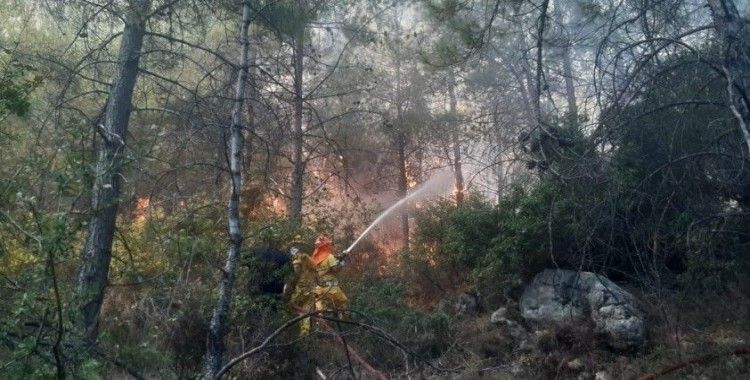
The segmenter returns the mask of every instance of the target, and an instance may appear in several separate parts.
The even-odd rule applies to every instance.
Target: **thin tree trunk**
[[[537,55],[536,64],[536,73],[534,93],[532,98],[537,127],[543,130],[544,128],[542,124],[541,100],[543,75],[543,57],[544,35],[546,25],[549,0],[544,0],[541,6],[541,14],[539,20],[536,48]]]
[[[557,22],[561,26],[560,35],[562,40],[560,48],[563,66],[563,74],[568,108],[566,117],[570,125],[576,125],[578,118],[578,112],[577,105],[574,82],[574,71],[572,65],[571,53],[572,45],[566,26],[565,18],[561,8],[565,6],[562,1],[556,1],[552,9],[553,15]]]
[[[424,174],[424,161],[425,149],[421,142],[418,142],[415,147],[415,165],[416,169],[414,171],[414,176],[417,183],[421,183],[425,181]]]
[[[730,97],[730,107],[738,122],[749,151],[750,151],[750,101],[750,45],[750,26],[740,16],[737,8],[732,0],[707,0],[713,16],[714,24],[719,35],[723,50],[724,59],[723,66],[728,83],[727,89]]]
[[[401,83],[401,61],[400,50],[397,45],[395,52],[396,78],[395,94],[396,118],[396,140],[398,175],[397,184],[398,194],[402,199],[407,196],[408,190],[407,161],[407,139],[403,117],[402,101],[403,97]],[[409,238],[410,232],[408,207],[405,207],[401,212],[402,248],[409,249]],[[399,37],[401,33],[400,20],[396,17],[394,20],[396,28],[395,35]]]
[[[455,187],[454,192],[457,207],[461,207],[463,205],[464,197],[464,181],[462,169],[462,165],[460,139],[459,127],[457,116],[457,99],[455,91],[455,74],[452,68],[449,72],[448,80],[449,100],[449,110],[451,117],[451,143],[453,147],[453,167],[455,182]]]
[[[256,66],[257,59],[256,56],[256,50],[250,49],[248,48],[248,59],[247,82],[246,102],[244,104],[247,111],[247,124],[246,133],[243,133],[243,136],[250,139],[245,141],[246,159],[249,162],[252,158],[251,153],[252,143],[251,144],[252,134],[255,130],[255,116],[257,112],[256,103],[258,100],[258,88]],[[252,24],[248,26],[248,45],[252,43],[254,32]],[[243,173],[246,175],[249,173]]]
[[[249,45],[248,32],[251,16],[251,7],[247,0],[243,5],[242,24],[240,34],[241,52],[235,97],[233,102],[232,117],[232,123],[230,128],[229,159],[231,193],[228,205],[228,228],[230,243],[227,259],[223,271],[223,275],[218,299],[213,312],[209,327],[207,350],[204,366],[204,378],[213,379],[221,367],[225,349],[223,339],[227,329],[229,312],[239,258],[242,245],[242,238],[240,214],[240,196],[242,184],[243,145],[242,126],[242,118],[249,63]]]
[[[577,102],[574,83],[574,71],[572,66],[571,51],[571,42],[566,38],[565,44],[562,49],[563,67],[563,74],[565,82],[566,96],[568,107],[567,117],[571,125],[576,125],[578,121],[578,113]]]
[[[301,224],[302,218],[302,206],[304,190],[304,186],[303,182],[304,176],[305,166],[303,154],[303,148],[304,138],[302,126],[303,108],[303,77],[304,27],[300,25],[300,30],[295,37],[294,42],[293,62],[294,66],[294,122],[292,135],[293,145],[293,168],[291,189],[290,212],[290,220],[297,224]]]
[[[98,335],[98,321],[108,277],[116,219],[121,193],[122,165],[134,87],[137,81],[141,49],[145,32],[145,15],[150,8],[150,0],[132,1],[122,36],[118,59],[118,67],[108,99],[104,119],[104,126],[97,125],[103,141],[99,149],[92,192],[92,208],[82,260],[77,279],[77,290],[83,331],[87,341],[94,343]]]
[[[497,184],[496,188],[497,194],[497,201],[499,205],[502,202],[505,179],[503,169],[502,155],[503,151],[503,137],[497,114],[497,105],[495,104],[493,115],[493,128],[496,144],[495,148],[497,152],[496,157],[497,162],[495,164],[494,168]]]
[[[398,176],[398,194],[402,199],[407,196],[408,190],[407,164],[406,153],[406,145],[407,147],[406,135],[403,131],[399,130],[397,136],[397,144],[398,166],[399,171]],[[402,245],[403,249],[409,249],[409,238],[410,230],[408,217],[409,213],[406,207],[401,213]]]
[[[518,83],[524,103],[524,113],[529,123],[529,127],[532,128],[536,125],[536,115],[533,104],[533,100],[538,96],[535,93],[535,87],[532,74],[530,69],[531,63],[529,59],[529,55],[530,47],[526,40],[526,32],[522,27],[522,23],[517,23],[517,31],[518,35],[516,40],[518,44],[517,49],[522,52],[522,59],[519,64],[520,72],[511,65],[509,66],[513,75]]]
[[[522,74],[517,71],[511,66],[510,68],[511,72],[516,80],[522,98],[524,114],[526,120],[529,124],[529,127],[533,127],[535,123],[534,113],[531,106],[531,95],[529,90],[531,83],[524,80]],[[527,77],[530,78],[530,74],[527,67],[524,71],[523,67],[522,70],[526,73],[528,73]],[[520,65],[524,67],[526,66],[526,60]],[[531,90],[533,91],[533,87]]]
[[[549,135],[549,131],[544,127],[543,116],[541,108],[541,100],[543,85],[543,73],[544,63],[543,58],[544,37],[548,14],[549,0],[543,0],[541,7],[541,12],[538,24],[538,30],[536,46],[536,68],[534,94],[533,101],[533,105],[535,120],[535,126],[539,133],[539,151],[543,163],[548,167],[549,163],[543,141]]]

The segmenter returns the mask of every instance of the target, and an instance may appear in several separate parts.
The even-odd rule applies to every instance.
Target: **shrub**
[[[441,312],[429,313],[417,310],[406,303],[406,289],[403,283],[395,279],[381,278],[369,278],[363,281],[363,285],[352,292],[351,308],[357,312],[352,317],[356,319],[365,318],[364,322],[377,326],[387,331],[390,335],[422,357],[429,358],[437,357],[448,347],[451,340],[450,329],[451,318],[446,314]],[[385,341],[372,334],[364,332],[354,342],[362,352],[366,352],[385,368],[397,367],[403,364],[403,356],[402,352]]]

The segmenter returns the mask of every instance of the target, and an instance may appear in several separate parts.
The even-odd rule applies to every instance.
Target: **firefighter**
[[[317,285],[314,289],[315,301],[315,310],[322,310],[331,309],[336,310],[344,310],[348,308],[348,299],[340,287],[336,275],[343,263],[336,258],[332,252],[333,248],[331,239],[325,235],[320,235],[315,242],[315,249],[311,258],[313,264],[317,275]]]
[[[300,251],[299,248],[293,246],[290,251],[294,273],[292,280],[286,287],[286,291],[290,292],[289,303],[296,312],[309,312],[315,310],[315,297],[314,290],[317,285],[317,274],[312,260],[310,255]],[[310,317],[300,320],[300,335],[305,336],[309,334],[311,326]]]

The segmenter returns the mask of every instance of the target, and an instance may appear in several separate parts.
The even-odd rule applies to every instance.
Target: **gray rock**
[[[566,363],[567,367],[572,370],[575,371],[579,371],[583,369],[584,365],[583,361],[579,358],[576,358]]]
[[[522,340],[531,337],[530,333],[520,324],[518,322],[502,317],[497,318],[493,318],[491,321],[499,327],[507,331],[508,335],[517,340]]]
[[[520,307],[523,318],[533,323],[569,324],[591,320],[596,327],[597,332],[603,333],[612,347],[622,349],[638,347],[645,343],[646,329],[642,311],[635,297],[621,288],[605,277],[589,272],[578,272],[567,270],[545,270],[537,275],[529,286],[524,290],[520,302]]]
[[[508,312],[507,308],[503,307],[501,307],[494,312],[493,312],[490,318],[491,322],[495,323],[499,323],[502,319],[506,319]]]
[[[612,377],[609,372],[603,370],[601,371],[596,372],[595,376],[595,380],[612,380]]]
[[[491,322],[501,329],[516,342],[518,349],[523,352],[532,352],[535,348],[533,336],[528,332],[526,328],[519,323],[513,320],[508,318],[508,311],[506,307],[501,307],[492,314],[490,318]]]

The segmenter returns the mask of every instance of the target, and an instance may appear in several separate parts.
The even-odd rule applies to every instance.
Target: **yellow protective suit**
[[[310,255],[302,253],[297,253],[292,261],[295,277],[291,285],[293,287],[290,298],[290,303],[293,309],[298,312],[307,312],[315,310],[315,298],[314,290],[317,285],[317,275],[314,264],[311,259]],[[305,336],[309,334],[311,326],[310,317],[300,320],[300,335]]]
[[[342,291],[334,274],[339,268],[339,262],[332,254],[322,262],[316,266],[316,271],[318,275],[318,286],[315,287],[314,292],[316,300],[315,304],[316,310],[334,309],[339,310],[343,310],[348,308],[348,299],[343,291]]]
[[[341,267],[340,263],[332,253],[332,244],[329,238],[325,236],[320,236],[316,242],[316,247],[312,257],[312,261],[315,267],[317,278],[317,285],[314,289],[316,310],[324,310],[329,309],[342,310],[348,308],[348,299],[340,287],[335,274]]]

